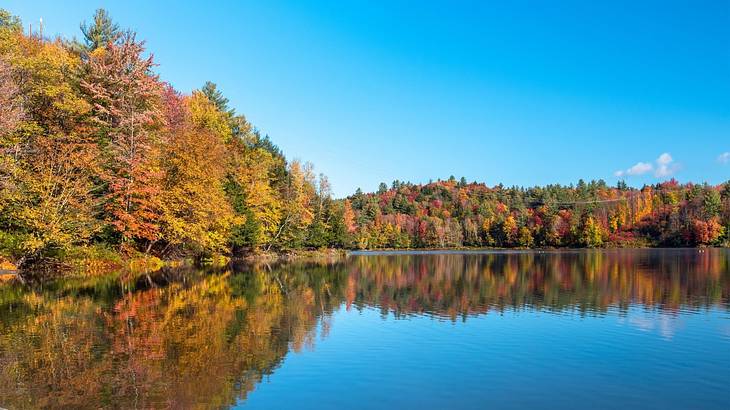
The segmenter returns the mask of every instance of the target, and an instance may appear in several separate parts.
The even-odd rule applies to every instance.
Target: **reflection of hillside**
[[[454,318],[459,315],[475,314],[494,309],[533,307],[559,310],[573,308],[588,312],[601,312],[612,306],[624,308],[632,303],[672,310],[682,307],[698,307],[727,302],[730,292],[730,262],[727,250],[709,250],[701,254],[694,249],[664,254],[660,251],[618,251],[574,252],[411,255],[406,254],[377,257],[355,256],[349,269],[347,304],[357,303],[374,304],[398,314],[427,313]]]
[[[247,395],[263,377],[273,372],[290,349],[297,350],[313,345],[318,331],[323,337],[329,329],[329,315],[339,307],[375,306],[398,315],[426,313],[452,319],[503,309],[577,310],[586,314],[599,313],[613,306],[624,309],[633,304],[656,308],[665,315],[679,309],[714,307],[727,309],[730,292],[729,254],[726,250],[654,252],[650,251],[481,254],[354,256],[343,262],[328,265],[292,264],[274,268],[237,268],[230,272],[165,271],[131,282],[112,277],[58,281],[33,290],[16,287],[0,287],[0,402],[9,408],[77,407],[224,407]],[[644,327],[655,324],[632,323]]]
[[[0,315],[8,320],[0,321],[0,402],[11,408],[44,407],[190,408],[194,407],[219,408],[231,404],[251,391],[264,375],[271,373],[290,349],[298,350],[314,342],[317,320],[330,314],[339,302],[327,296],[328,273],[298,274],[256,272],[250,274],[182,275],[167,286],[132,289],[117,282],[86,288],[82,282],[44,292],[21,292],[16,289],[3,289],[0,295]]]

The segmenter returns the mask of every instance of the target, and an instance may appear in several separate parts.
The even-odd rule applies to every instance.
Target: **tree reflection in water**
[[[296,263],[274,267],[238,266],[216,272],[187,269],[167,269],[137,280],[127,280],[122,274],[82,279],[68,279],[31,287],[0,286],[0,403],[11,408],[65,407],[122,407],[221,408],[243,398],[266,376],[273,372],[289,351],[313,346],[317,337],[326,337],[333,311],[374,306],[397,317],[425,314],[448,320],[468,320],[469,316],[510,309],[571,310],[583,315],[601,315],[613,308],[623,312],[634,304],[667,312],[715,307],[727,310],[730,293],[730,253],[726,250],[624,250],[610,251],[438,254],[355,255],[335,263]]]

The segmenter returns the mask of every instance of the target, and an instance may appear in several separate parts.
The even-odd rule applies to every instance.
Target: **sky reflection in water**
[[[54,406],[89,407],[130,407],[357,408],[518,408],[528,406],[579,408],[643,407],[648,408],[725,408],[730,394],[727,370],[730,366],[730,252],[726,250],[611,250],[603,251],[353,255],[345,261],[327,264],[292,264],[272,268],[239,266],[229,271],[168,270],[137,280],[115,277],[57,281],[32,288],[0,287],[0,406],[14,408]]]

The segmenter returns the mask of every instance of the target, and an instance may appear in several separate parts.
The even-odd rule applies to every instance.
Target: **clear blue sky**
[[[240,1],[224,4],[214,1],[50,1],[9,0],[0,4],[29,23],[44,19],[47,34],[79,35],[78,22],[89,18],[97,7],[107,8],[122,27],[134,28],[155,55],[161,77],[186,93],[209,80],[217,82],[234,107],[283,148],[288,157],[312,161],[318,171],[328,175],[338,197],[356,189],[375,190],[380,181],[405,180],[421,182],[453,175],[492,184],[531,185],[603,178],[613,185],[621,174],[631,186],[675,176],[678,180],[717,183],[730,179],[730,141],[730,1],[514,1],[510,2],[464,1]]]

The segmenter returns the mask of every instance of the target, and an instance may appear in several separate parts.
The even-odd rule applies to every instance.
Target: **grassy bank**
[[[232,258],[224,255],[215,255],[199,259],[181,257],[177,258],[163,259],[147,254],[137,252],[124,254],[107,247],[86,247],[74,249],[58,258],[51,259],[30,267],[20,268],[16,262],[7,257],[0,256],[0,283],[26,278],[39,279],[52,279],[62,277],[89,276],[102,276],[124,272],[133,276],[140,274],[157,271],[166,267],[222,267],[230,263],[267,264],[301,261],[333,261],[347,256],[347,250],[338,249],[297,250],[279,251],[254,251],[241,256]]]

